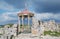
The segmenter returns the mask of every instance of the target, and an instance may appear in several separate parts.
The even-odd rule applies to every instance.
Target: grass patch
[[[54,31],[44,31],[44,35],[56,36],[60,36],[60,32]]]

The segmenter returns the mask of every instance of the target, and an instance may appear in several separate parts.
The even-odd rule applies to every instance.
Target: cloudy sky
[[[28,10],[35,13],[35,17],[39,20],[55,20],[56,22],[60,22],[60,0],[0,0],[0,25],[1,25],[9,23],[17,23],[18,18],[17,17],[17,13],[22,11],[25,7],[25,4],[27,4],[27,6]]]

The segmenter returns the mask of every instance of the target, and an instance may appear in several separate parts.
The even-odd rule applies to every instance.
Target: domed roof
[[[23,16],[29,15],[30,16],[34,16],[34,14],[26,9],[22,11],[23,12],[18,13],[18,17],[19,16],[25,15]]]
[[[25,10],[20,13],[26,14],[30,13],[26,8]]]
[[[26,14],[33,13],[31,12],[26,9],[23,10],[23,11],[18,14]]]

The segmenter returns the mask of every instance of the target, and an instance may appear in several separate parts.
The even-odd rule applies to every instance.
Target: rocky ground
[[[47,35],[48,36],[43,36],[43,39],[60,39],[60,37],[49,36]]]
[[[33,36],[30,34],[21,34],[16,37],[12,39],[60,39],[60,37],[56,37],[48,36],[49,35],[45,36],[37,37],[39,36]]]

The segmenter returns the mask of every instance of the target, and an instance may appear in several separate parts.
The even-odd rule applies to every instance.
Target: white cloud
[[[1,14],[0,15],[0,22],[3,22],[13,20],[17,20],[17,12],[6,12]]]
[[[51,18],[55,19],[60,20],[60,14],[56,14],[50,13],[41,13],[39,14],[35,13],[35,15],[36,19],[40,20],[45,19],[51,19]]]
[[[0,1],[0,9],[9,11],[13,11],[17,9],[13,8],[15,7],[9,4],[4,1]]]
[[[0,23],[3,22],[9,21],[12,20],[18,20],[18,18],[17,13],[19,12],[6,12],[2,14],[0,14]],[[43,13],[37,14],[39,13],[33,13],[36,15],[34,17],[39,20],[46,19],[50,19],[51,18],[55,19],[60,20],[60,14],[47,13]]]
[[[0,8],[1,10],[5,10],[6,12],[1,13],[0,16],[0,22],[3,22],[11,20],[17,20],[16,15],[17,17],[18,9],[14,8],[15,7],[9,4],[4,1],[0,1]],[[14,16],[16,17],[11,17]]]

